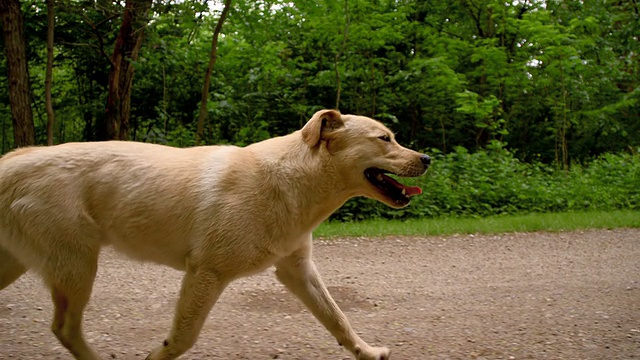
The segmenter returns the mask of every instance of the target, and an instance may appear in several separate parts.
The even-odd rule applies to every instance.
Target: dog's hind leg
[[[50,273],[45,270],[43,275],[51,290],[51,294],[54,305],[54,315],[52,325],[52,330],[60,342],[73,354],[76,359],[99,360],[99,356],[85,341],[82,331],[82,322],[84,309],[89,301],[97,268],[97,262],[99,249],[82,248],[72,252],[64,252],[64,258],[56,258]]]
[[[11,254],[4,248],[0,247],[0,290],[1,290],[8,286],[16,280],[23,274],[27,271],[27,268],[21,263]]]
[[[180,295],[176,306],[171,333],[162,345],[153,350],[145,360],[168,360],[175,359],[193,346],[211,309],[227,285],[229,281],[220,277],[217,273],[188,263],[186,272],[181,286]]]
[[[355,333],[346,317],[332,298],[322,280],[311,258],[311,246],[310,241],[306,246],[276,263],[276,276],[293,294],[297,296],[324,326],[336,339],[338,343],[353,353],[358,360],[389,360],[390,350],[385,347],[371,347]]]

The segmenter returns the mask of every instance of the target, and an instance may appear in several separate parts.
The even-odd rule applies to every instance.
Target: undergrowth
[[[520,160],[496,142],[489,150],[470,153],[460,146],[447,155],[436,151],[428,151],[434,160],[426,176],[414,179],[400,179],[404,184],[422,187],[424,193],[413,198],[409,206],[402,209],[392,209],[374,200],[362,198],[356,198],[349,201],[332,216],[332,220],[348,221],[375,218],[405,219],[412,218],[453,216],[460,217],[482,217],[506,214],[519,214],[576,211],[606,211],[622,209],[635,210],[640,209],[640,154],[634,153],[606,154],[582,164],[574,163],[566,170],[538,162],[527,163]]]

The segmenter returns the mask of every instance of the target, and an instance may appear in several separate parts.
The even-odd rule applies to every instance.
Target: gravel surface
[[[390,346],[393,360],[409,359],[640,359],[640,228],[559,233],[515,233],[499,235],[472,235],[422,238],[412,237],[363,238],[316,241],[315,256],[317,265],[334,297],[362,337],[371,344]],[[233,283],[225,292],[211,313],[197,345],[181,359],[350,359],[349,355],[277,281],[270,270],[256,276]],[[101,255],[99,270],[91,301],[85,314],[85,331],[87,338],[105,359],[144,359],[151,349],[162,342],[168,332],[182,273],[167,268],[130,261],[106,248]],[[72,359],[49,330],[53,309],[47,291],[33,274],[29,273],[0,293],[0,359]]]

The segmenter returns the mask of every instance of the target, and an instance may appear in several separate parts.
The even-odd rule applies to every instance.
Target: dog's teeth
[[[402,189],[401,193],[403,194],[401,195],[406,195],[406,190],[404,189]]]
[[[377,180],[382,181],[383,181],[383,177],[382,174],[379,174],[376,176]]]

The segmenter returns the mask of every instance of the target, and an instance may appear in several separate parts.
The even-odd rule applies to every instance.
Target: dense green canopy
[[[396,131],[400,142],[418,149],[436,148],[447,154],[459,145],[473,151],[500,140],[521,159],[566,164],[605,152],[625,150],[640,145],[640,57],[640,19],[637,1],[452,0],[448,1],[386,0],[258,1],[235,0],[221,34],[209,96],[205,141],[210,144],[224,142],[244,144],[298,129],[316,109],[329,108],[376,117]],[[211,39],[222,5],[218,3],[187,0],[178,2],[154,2],[148,18],[132,85],[130,139],[184,146],[193,145],[203,80],[209,58]],[[56,4],[55,52],[53,78],[53,103],[56,116],[54,143],[94,140],[104,121],[111,56],[121,23],[124,2],[59,0]],[[46,56],[47,9],[43,0],[22,1],[37,142],[46,143],[46,118],[44,87]],[[0,59],[0,117],[2,121],[2,152],[13,148],[8,92],[7,61],[3,55]]]

